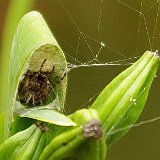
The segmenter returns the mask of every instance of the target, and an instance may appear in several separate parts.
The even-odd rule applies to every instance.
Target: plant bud
[[[110,145],[122,137],[132,126],[135,123],[143,109],[153,80],[157,71],[159,62],[159,57],[155,51],[155,53],[147,51],[141,58],[130,67],[117,76],[110,84],[105,87],[105,88],[98,97],[93,104],[91,108],[93,108],[97,110],[100,119],[102,123],[105,134],[107,134],[107,144]]]

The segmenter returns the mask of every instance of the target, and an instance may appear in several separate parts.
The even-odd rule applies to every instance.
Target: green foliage
[[[82,109],[77,111],[71,115],[67,116],[62,113],[64,105],[67,83],[67,63],[64,54],[40,13],[34,11],[30,12],[23,16],[19,23],[18,22],[20,18],[25,11],[33,2],[33,0],[20,2],[22,1],[13,0],[10,6],[10,10],[8,15],[4,32],[4,40],[2,44],[2,59],[6,56],[4,63],[1,64],[6,74],[3,74],[0,85],[1,86],[0,102],[0,143],[0,159],[32,159],[36,160],[39,159],[43,160],[50,159],[58,160],[68,158],[102,160],[106,159],[106,152],[109,146],[126,134],[139,117],[145,105],[151,84],[158,68],[159,62],[159,57],[157,53],[147,52],[136,62],[130,67],[117,76],[111,83],[107,85],[92,105],[90,109]],[[25,86],[30,85],[30,76],[36,78],[35,74],[43,74],[47,80],[47,84],[52,85],[52,90],[45,101],[42,98],[39,105],[28,103],[30,99],[26,96],[24,104],[18,96],[21,91],[19,88],[20,84]],[[13,13],[14,6],[22,9]],[[6,86],[8,81],[10,88],[1,87]],[[28,75],[29,79],[24,80]],[[18,23],[17,29],[14,28]],[[7,33],[10,28],[11,32]],[[9,135],[10,128],[12,130]],[[0,74],[4,73],[1,70]],[[13,23],[12,27],[9,26]],[[13,41],[11,46],[12,37]],[[13,37],[14,30],[15,32]]]
[[[6,116],[4,116],[5,120],[1,119],[1,120],[6,122],[4,126],[0,128],[1,129],[0,132],[1,133],[3,138],[1,140],[0,138],[0,143],[2,143],[6,138],[7,140],[8,134],[9,124],[7,124],[8,107],[7,105],[8,101],[7,96],[9,90],[8,77],[9,70],[10,54],[12,43],[13,38],[14,36],[15,30],[19,21],[23,15],[31,9],[35,1],[36,0],[11,0],[10,3],[5,21],[2,38],[2,43],[0,46],[0,78],[0,113],[2,113]],[[0,121],[1,125],[4,124],[2,121],[1,123]]]

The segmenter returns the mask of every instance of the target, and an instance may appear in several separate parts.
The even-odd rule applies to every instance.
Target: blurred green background
[[[82,0],[53,0],[37,0],[30,9],[40,11],[43,15],[65,54],[69,64],[79,65],[99,63],[100,64],[107,63],[116,65],[110,65],[90,67],[86,67],[72,68],[68,74],[68,84],[65,108],[66,113],[71,113],[77,109],[84,107],[89,107],[101,90],[116,76],[125,69],[147,50],[151,50],[154,51],[160,49],[160,1],[154,0]],[[156,121],[152,120],[155,118],[159,119],[160,113],[159,97],[160,93],[160,72],[158,72],[151,89],[149,97],[145,108],[137,123],[144,121],[147,123],[138,127],[133,127],[129,133],[110,148],[108,155],[108,160],[156,160],[160,159],[160,121]],[[0,0],[0,44],[2,44],[2,36],[4,24],[10,0]],[[5,56],[0,53],[1,62],[5,60]],[[5,74],[5,70],[0,67],[2,73],[0,79]],[[155,122],[149,123],[145,121],[150,119]],[[100,45],[102,44],[106,45],[103,47]]]

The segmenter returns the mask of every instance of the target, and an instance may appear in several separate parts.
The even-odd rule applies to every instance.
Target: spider
[[[18,92],[17,96],[19,101],[23,104],[29,106],[36,106],[44,104],[46,104],[49,97],[53,98],[53,92],[55,92],[55,90],[56,84],[51,84],[50,79],[51,77],[54,73],[54,65],[51,72],[45,71],[47,72],[42,71],[43,66],[46,61],[46,59],[45,59],[42,64],[39,71],[34,71],[28,70],[26,74],[24,74],[24,76],[22,80],[20,82],[18,88]],[[66,74],[66,72],[64,75],[57,83],[60,83],[64,78]]]

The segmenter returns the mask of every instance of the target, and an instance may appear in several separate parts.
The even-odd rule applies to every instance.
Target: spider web
[[[160,46],[160,1],[154,0],[114,0],[76,1],[70,0],[66,1],[62,0],[58,0],[59,6],[63,15],[59,18],[64,18],[65,26],[66,27],[62,33],[58,32],[58,30],[54,32],[67,58],[69,71],[68,89],[65,109],[67,113],[71,113],[80,108],[89,107],[105,86],[115,77],[121,72],[136,61],[146,50],[154,51],[159,50]],[[142,128],[150,133],[152,129],[159,133],[157,127],[160,123],[160,114],[158,102],[160,84],[159,83],[159,72],[158,72],[152,86],[148,100],[144,110],[138,122],[133,125],[133,133],[127,137],[135,136],[133,134],[138,134],[138,132],[142,132],[140,128]],[[118,157],[118,159],[132,159],[128,154],[128,157]],[[146,157],[149,159],[154,159],[155,151],[154,151],[151,157]],[[140,156],[134,156],[133,159],[144,159]],[[120,128],[109,135],[122,130],[126,128]],[[120,144],[115,150],[117,156],[122,154],[117,154]],[[113,158],[112,153],[114,154],[114,148],[111,154],[112,160]],[[124,144],[125,139],[120,142]],[[133,149],[130,143],[129,147]],[[135,126],[139,129],[134,129]],[[139,154],[141,150],[137,153]]]

